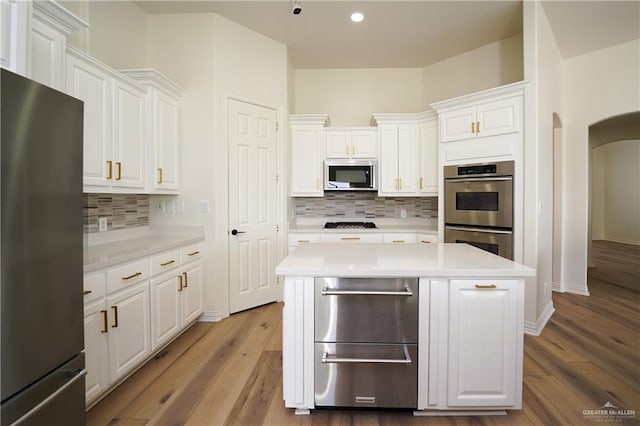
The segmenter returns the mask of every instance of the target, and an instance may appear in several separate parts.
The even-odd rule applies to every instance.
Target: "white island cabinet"
[[[355,244],[306,244],[299,247],[276,268],[276,274],[285,276],[283,320],[283,396],[286,407],[296,409],[296,414],[308,414],[315,406],[314,370],[316,361],[314,354],[314,281],[316,277],[359,278],[419,278],[418,293],[418,319],[417,394],[416,415],[427,415],[440,413],[483,414],[522,408],[523,327],[524,317],[524,278],[536,275],[532,269],[465,244]]]

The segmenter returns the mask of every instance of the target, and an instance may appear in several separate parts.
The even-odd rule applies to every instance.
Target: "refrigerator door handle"
[[[24,415],[15,421],[12,426],[19,426],[23,424],[29,420],[33,416],[39,412],[42,408],[46,407],[49,403],[51,401],[79,380],[83,379],[87,372],[86,368],[81,370],[79,370],[77,375],[58,389],[52,394],[43,400],[32,409]]]

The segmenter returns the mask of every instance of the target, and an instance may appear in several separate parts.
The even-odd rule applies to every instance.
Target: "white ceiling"
[[[394,1],[300,0],[301,14],[293,16],[291,0],[231,1],[142,0],[135,2],[148,14],[179,13],[216,13],[275,40],[287,45],[295,68],[350,68],[423,67],[522,32],[522,1],[515,0],[434,1],[430,0]],[[543,6],[551,24],[563,56],[568,57],[640,38],[640,1],[575,1],[544,1]],[[363,12],[366,20],[357,24],[350,22],[349,17],[354,10]]]

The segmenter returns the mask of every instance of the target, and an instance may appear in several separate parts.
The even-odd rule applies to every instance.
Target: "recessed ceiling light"
[[[351,20],[352,21],[357,23],[363,21],[364,17],[365,16],[361,13],[359,12],[355,12],[353,13],[352,13],[350,18]]]

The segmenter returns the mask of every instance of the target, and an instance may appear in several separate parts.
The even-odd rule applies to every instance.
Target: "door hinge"
[[[279,232],[279,225],[276,225],[276,232]]]
[[[280,182],[279,181],[279,174],[276,174],[276,183]]]
[[[280,282],[280,278],[278,275],[276,278],[276,284],[279,284]]]
[[[275,126],[276,132],[280,131],[279,130],[279,122],[276,121]]]

